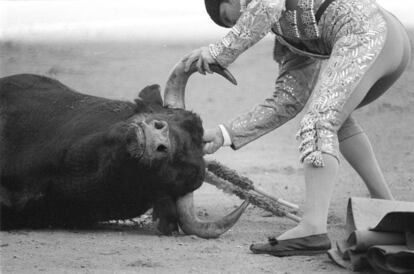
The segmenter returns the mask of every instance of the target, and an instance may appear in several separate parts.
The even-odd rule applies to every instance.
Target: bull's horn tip
[[[223,76],[234,85],[238,86],[238,83],[236,79],[229,70],[225,68],[224,70],[223,68]]]

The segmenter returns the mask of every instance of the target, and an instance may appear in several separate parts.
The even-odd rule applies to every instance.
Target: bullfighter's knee
[[[339,143],[355,135],[363,133],[363,130],[354,117],[350,116],[344,121],[344,122],[338,132],[338,137]]]

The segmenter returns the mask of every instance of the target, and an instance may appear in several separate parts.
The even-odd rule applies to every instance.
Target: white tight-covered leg
[[[383,174],[380,168],[374,153],[370,141],[364,132],[360,132],[345,139],[340,142],[340,151],[345,158],[360,176],[367,187],[372,198],[383,199],[394,199],[386,182]]]
[[[281,240],[293,238],[305,237],[311,235],[326,233],[327,231],[326,225],[327,221],[329,205],[337,176],[339,165],[338,160],[333,156],[329,154],[322,154],[325,166],[322,168],[315,167],[310,163],[304,164],[306,187],[306,200],[302,220],[297,226],[280,235],[277,239]]]

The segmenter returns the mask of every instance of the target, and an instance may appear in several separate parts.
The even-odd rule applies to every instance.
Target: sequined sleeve
[[[284,6],[284,1],[276,0],[252,0],[249,4],[243,11],[235,26],[230,31],[223,39],[216,43],[209,45],[210,52],[213,57],[221,66],[226,67],[230,64],[242,53],[264,37],[264,36],[270,32],[273,24],[277,21]]]
[[[276,86],[272,97],[266,99],[249,111],[238,116],[225,124],[225,126],[230,135],[232,142],[232,148],[237,149],[241,147],[279,127],[297,115],[304,107],[314,87],[321,68],[321,61],[292,53],[286,47],[282,46],[276,42],[276,50],[275,58],[279,63],[279,68],[280,72],[276,82]]]

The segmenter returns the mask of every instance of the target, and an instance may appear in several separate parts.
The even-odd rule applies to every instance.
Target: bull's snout
[[[148,123],[144,123],[147,142],[147,150],[148,156],[152,159],[159,159],[164,158],[168,155],[171,150],[171,144],[169,136],[169,127],[167,122],[158,120],[153,120]]]

